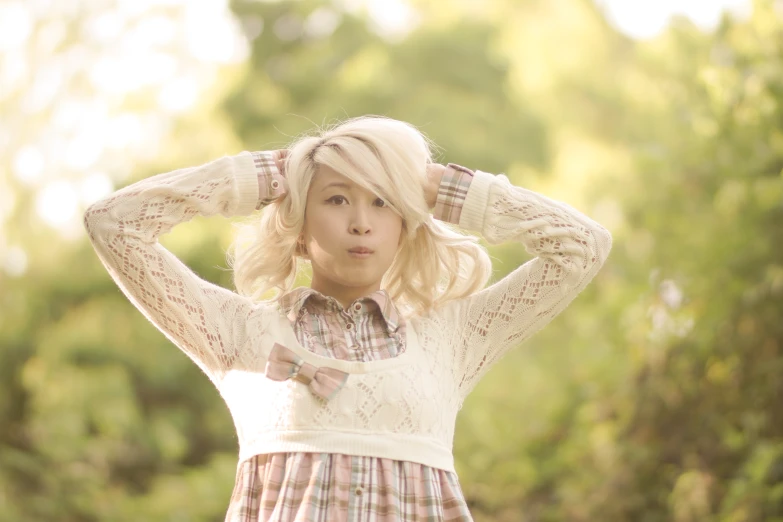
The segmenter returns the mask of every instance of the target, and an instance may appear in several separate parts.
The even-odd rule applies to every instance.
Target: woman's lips
[[[362,258],[366,258],[372,255],[374,251],[368,248],[362,247],[354,248],[348,250],[350,256],[361,259]]]

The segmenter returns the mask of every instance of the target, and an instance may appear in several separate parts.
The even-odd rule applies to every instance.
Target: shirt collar
[[[279,299],[279,304],[289,321],[293,324],[298,320],[303,307],[308,300],[312,298],[323,304],[329,310],[339,311],[343,309],[341,304],[331,296],[326,296],[309,287],[297,287],[282,295]],[[381,289],[350,303],[349,308],[359,301],[370,300],[376,303],[385,321],[388,331],[392,333],[397,331],[400,323],[400,313],[393,301],[385,290]]]

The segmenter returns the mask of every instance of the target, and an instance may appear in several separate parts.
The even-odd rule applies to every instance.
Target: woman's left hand
[[[436,202],[439,188],[442,176],[446,169],[444,165],[433,163],[427,164],[426,173],[426,180],[424,190],[425,199],[429,209],[434,209]]]

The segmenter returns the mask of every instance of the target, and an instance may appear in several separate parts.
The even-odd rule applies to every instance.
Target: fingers
[[[286,149],[281,149],[274,151],[274,156],[276,165],[281,175],[285,176],[285,161],[288,155],[289,151]]]

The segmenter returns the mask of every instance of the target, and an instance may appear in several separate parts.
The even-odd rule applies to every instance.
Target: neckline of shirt
[[[408,364],[420,356],[421,351],[418,341],[418,336],[411,321],[406,322],[404,333],[406,350],[396,357],[371,361],[351,361],[336,359],[314,353],[308,350],[300,344],[296,336],[293,325],[289,321],[283,308],[278,306],[278,314],[280,331],[279,335],[283,340],[282,344],[294,352],[306,362],[315,366],[334,368],[352,374],[370,373],[387,370]],[[271,350],[271,343],[268,349]]]
[[[307,301],[314,297],[323,302],[325,306],[332,306],[353,316],[353,306],[362,300],[369,299],[375,303],[389,333],[394,334],[402,324],[402,316],[396,305],[387,292],[383,288],[355,300],[348,308],[344,308],[332,297],[324,295],[309,287],[296,287],[285,294],[278,301],[286,317],[293,326],[300,317],[302,313],[306,308]]]

